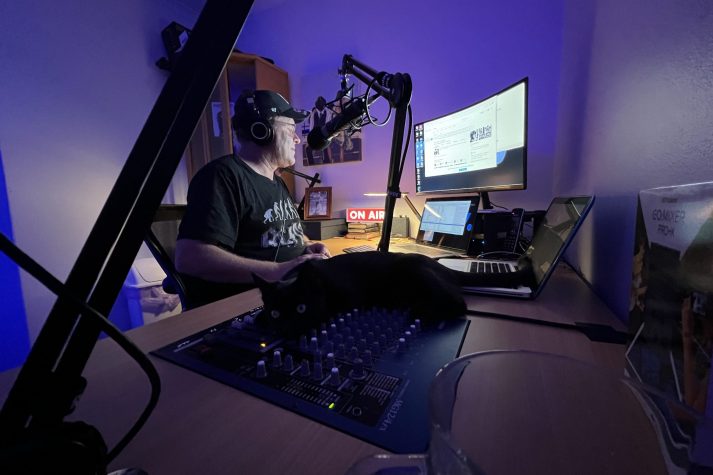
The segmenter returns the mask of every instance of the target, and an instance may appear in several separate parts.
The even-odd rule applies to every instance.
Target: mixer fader
[[[379,309],[358,309],[341,314],[298,338],[285,338],[256,324],[256,319],[262,308],[256,309],[155,351],[155,355],[384,448],[397,453],[418,452],[425,450],[428,439],[427,393],[430,382],[439,368],[457,356],[468,324],[466,319],[446,321],[431,325],[424,325],[404,312]]]

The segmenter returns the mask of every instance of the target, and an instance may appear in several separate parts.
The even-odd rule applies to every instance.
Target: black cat
[[[329,259],[307,261],[286,274],[280,282],[268,283],[254,275],[262,294],[265,309],[258,321],[288,334],[297,334],[335,317],[337,313],[359,308],[379,307],[410,311],[413,316],[427,322],[454,318],[465,314],[466,306],[460,290],[462,285],[514,286],[529,282],[530,269],[521,269],[516,272],[507,274],[477,274],[454,271],[425,256],[415,254],[379,252],[375,251],[339,255]]]

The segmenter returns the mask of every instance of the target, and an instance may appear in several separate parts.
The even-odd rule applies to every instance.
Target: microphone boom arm
[[[381,239],[378,246],[378,250],[388,252],[391,230],[396,199],[401,196],[400,188],[401,169],[400,165],[406,121],[406,116],[410,103],[412,92],[412,83],[409,75],[400,73],[392,74],[377,71],[354,58],[350,55],[344,55],[340,74],[347,75],[351,74],[369,86],[381,96],[385,98],[396,110],[392,141],[387,189],[384,208],[384,218]]]
[[[319,177],[319,172],[312,176],[300,172],[292,168],[282,168],[281,171],[286,172],[299,177],[307,179],[309,181],[308,188],[312,187],[317,183],[321,183],[321,179]],[[303,196],[298,206],[297,211],[300,219],[304,219],[304,214],[305,196]]]

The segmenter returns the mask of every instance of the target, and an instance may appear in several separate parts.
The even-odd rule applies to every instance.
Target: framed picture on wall
[[[308,146],[305,139],[303,146],[303,165],[307,166],[355,162],[362,161],[362,134],[361,129],[342,131],[331,138],[330,143],[322,150],[314,150]],[[306,135],[311,130],[322,127],[342,111],[350,99],[339,96],[334,100],[328,103],[322,95],[317,98],[309,117],[303,123],[303,134]]]
[[[304,220],[330,219],[331,217],[332,187],[313,187],[305,189],[305,205]]]

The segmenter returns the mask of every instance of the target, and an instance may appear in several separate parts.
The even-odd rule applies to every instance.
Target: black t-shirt
[[[278,176],[271,180],[257,173],[234,154],[216,159],[201,168],[191,181],[188,191],[186,212],[180,224],[178,239],[193,239],[215,245],[235,254],[248,258],[281,262],[295,258],[304,252],[306,241],[298,214],[284,182]],[[188,298],[192,306],[201,305],[255,287],[250,284],[229,284],[209,282],[182,273],[187,288]]]

